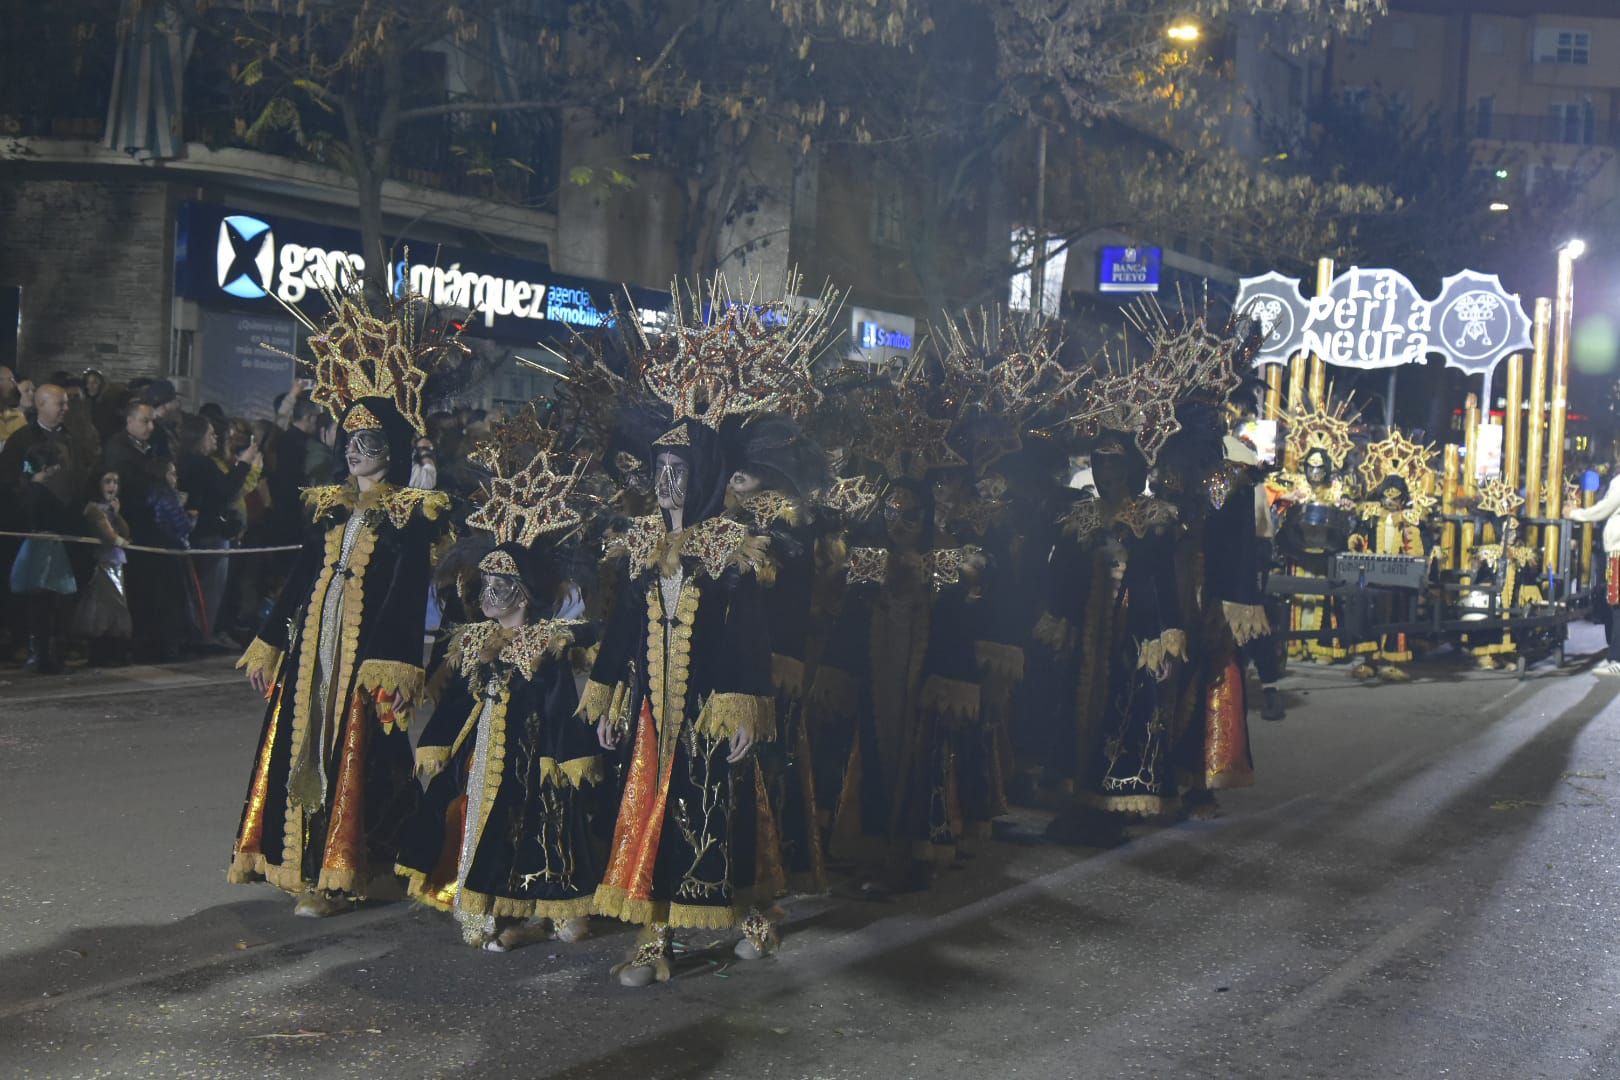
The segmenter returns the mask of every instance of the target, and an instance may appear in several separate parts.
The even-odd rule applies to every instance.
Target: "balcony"
[[[1468,133],[1476,139],[1549,145],[1620,147],[1620,125],[1596,116],[1590,111],[1573,109],[1563,114],[1513,114],[1493,112],[1471,114],[1468,123]]]

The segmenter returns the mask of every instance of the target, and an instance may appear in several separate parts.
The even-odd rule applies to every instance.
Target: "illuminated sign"
[[[203,305],[262,313],[281,312],[283,304],[304,308],[317,318],[324,309],[322,290],[363,276],[366,264],[357,232],[293,219],[240,213],[211,203],[183,202],[176,258],[177,292]],[[666,293],[558,275],[541,265],[507,257],[423,244],[413,249],[411,262],[400,260],[389,266],[388,285],[396,294],[408,287],[438,306],[467,308],[474,313],[466,330],[478,336],[523,343],[611,326],[614,301],[632,306],[642,324],[652,330],[663,323],[670,299]],[[205,237],[213,243],[206,251],[201,245]]]
[[[1432,352],[1443,356],[1447,364],[1473,374],[1489,373],[1503,356],[1531,347],[1531,325],[1517,294],[1507,294],[1498,277],[1467,270],[1445,278],[1439,296],[1426,301],[1407,278],[1394,270],[1352,268],[1334,279],[1322,293],[1308,300],[1301,293],[1299,280],[1274,273],[1241,280],[1235,310],[1257,321],[1266,340],[1256,359],[1257,364],[1286,362],[1291,355],[1307,350],[1333,365],[1373,370],[1423,361]]]
[[[859,323],[858,330],[859,347],[864,350],[888,349],[903,351],[910,351],[913,344],[912,336],[899,330],[891,330],[872,320]]]
[[[909,359],[915,342],[916,328],[915,320],[909,316],[857,307],[850,309],[850,358],[857,361],[882,366],[902,363]]]
[[[1159,291],[1162,253],[1159,247],[1103,246],[1099,252],[1098,291],[1104,293],[1151,293]]]

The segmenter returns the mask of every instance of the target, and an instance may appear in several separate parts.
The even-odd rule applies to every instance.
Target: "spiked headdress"
[[[1290,458],[1303,462],[1312,450],[1322,450],[1334,469],[1341,469],[1355,446],[1351,436],[1351,421],[1346,417],[1348,402],[1341,401],[1326,409],[1317,409],[1313,403],[1305,411],[1284,417],[1287,427],[1286,445]]]
[[[1176,410],[1189,404],[1221,408],[1244,381],[1242,372],[1257,345],[1253,336],[1241,336],[1230,326],[1219,332],[1211,328],[1206,313],[1175,327],[1155,305],[1127,313],[1134,326],[1150,338],[1151,352],[1147,359],[1132,365],[1119,365],[1104,357],[1105,372],[1079,393],[1079,406],[1066,420],[1068,428],[1083,440],[1094,441],[1107,431],[1129,436],[1149,465],[1155,464],[1160,450],[1183,427]]]
[[[1430,491],[1433,474],[1430,461],[1434,452],[1433,447],[1417,443],[1398,430],[1392,430],[1385,439],[1369,444],[1358,469],[1369,491],[1375,494],[1392,480],[1399,480],[1404,485],[1412,507],[1420,513],[1427,513],[1435,501]]]

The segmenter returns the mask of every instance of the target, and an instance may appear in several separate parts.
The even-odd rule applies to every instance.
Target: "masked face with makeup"
[[[526,618],[529,598],[521,580],[515,576],[485,572],[481,575],[480,608],[484,617],[509,626],[523,622]]]
[[[686,504],[691,476],[689,463],[676,453],[666,451],[658,454],[654,468],[654,493],[660,508],[667,512],[684,510]]]
[[[386,474],[390,464],[390,456],[387,438],[380,429],[364,429],[350,434],[345,447],[345,459],[350,475],[363,479],[380,479]]]

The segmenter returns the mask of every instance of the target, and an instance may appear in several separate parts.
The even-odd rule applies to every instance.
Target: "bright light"
[[[1571,260],[1579,259],[1585,254],[1587,245],[1583,239],[1575,238],[1566,242],[1561,249],[1561,253]]]
[[[1499,202],[1493,202],[1488,206],[1491,212],[1501,213],[1509,211],[1511,208],[1509,203],[1497,201]]]
[[[1166,35],[1170,40],[1183,43],[1192,43],[1198,41],[1201,36],[1201,29],[1197,24],[1190,22],[1182,22],[1170,25],[1166,31]]]
[[[1501,180],[1505,180],[1509,178],[1509,171],[1505,168],[1497,168],[1494,174],[1496,179]]]

